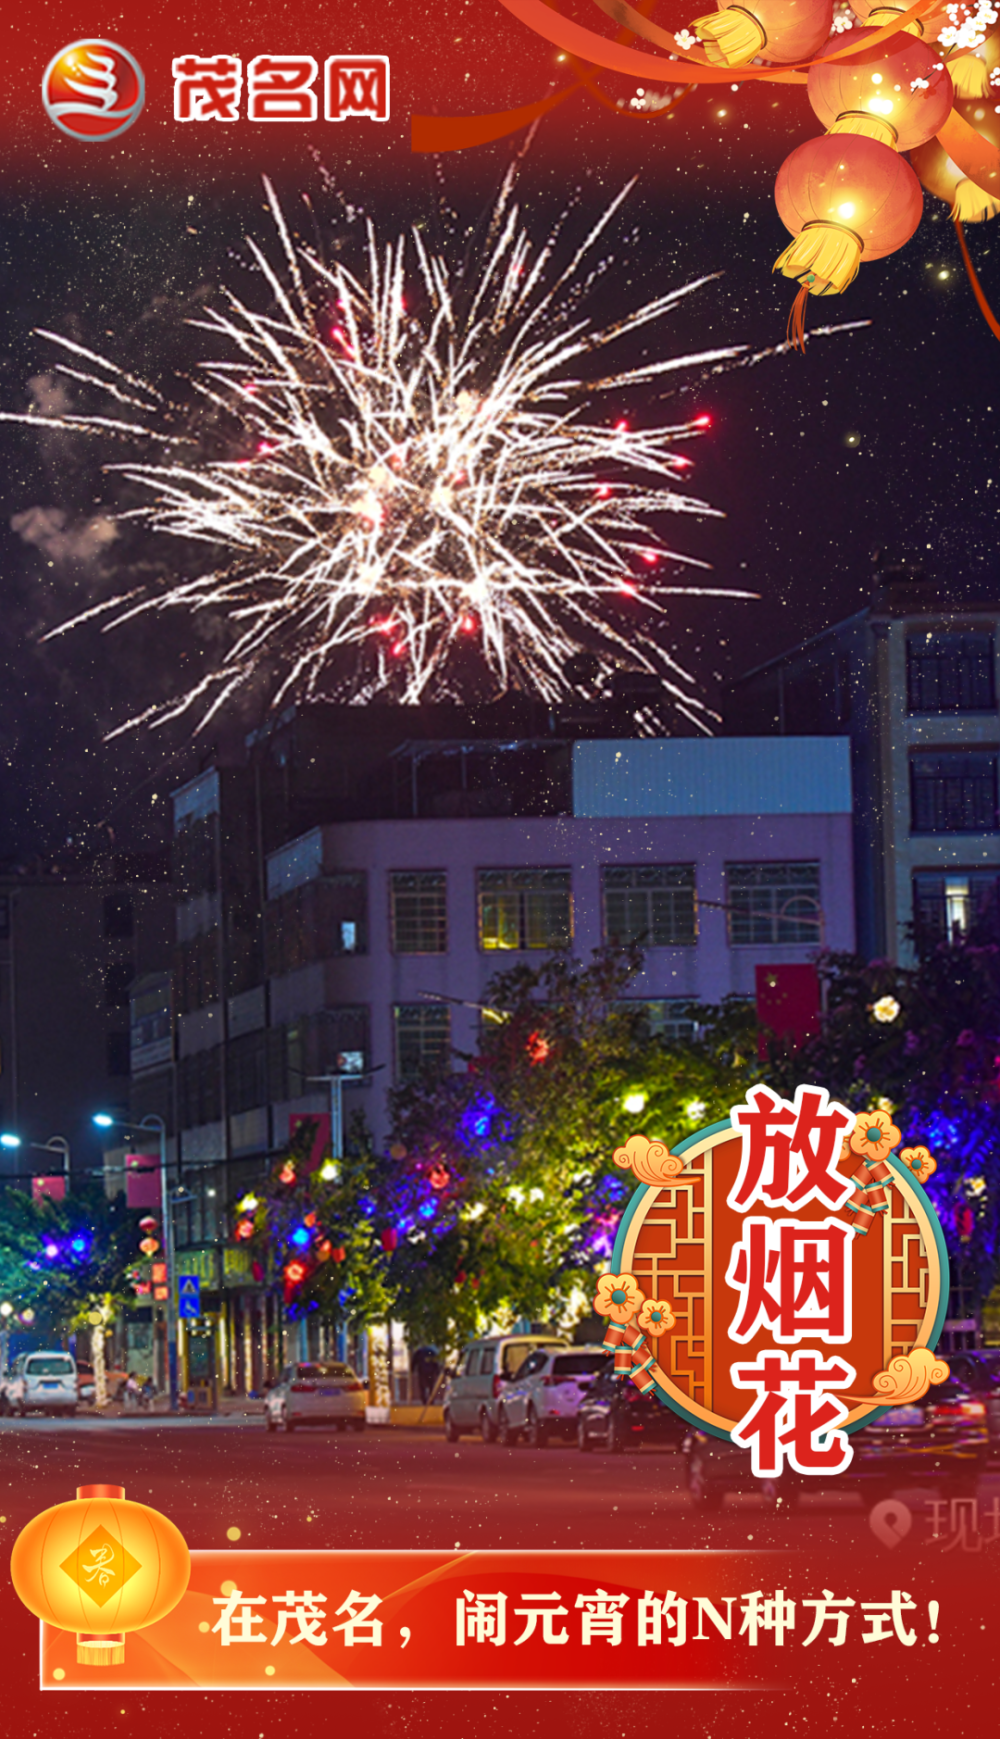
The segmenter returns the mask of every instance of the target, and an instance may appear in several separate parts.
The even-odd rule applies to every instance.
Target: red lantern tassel
[[[804,356],[806,349],[807,334],[805,328],[805,316],[810,287],[808,283],[803,283],[792,305],[787,322],[786,337],[790,347],[798,349]]]

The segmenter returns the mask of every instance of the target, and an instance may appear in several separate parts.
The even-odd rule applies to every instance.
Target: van
[[[75,1414],[77,1403],[77,1370],[74,1358],[63,1350],[24,1353],[19,1356],[4,1383],[1,1398],[3,1413],[14,1413],[23,1417],[30,1411],[70,1416]]]
[[[499,1404],[507,1384],[516,1380],[526,1359],[537,1348],[570,1348],[564,1337],[554,1331],[489,1337],[472,1342],[465,1348],[456,1373],[450,1380],[444,1400],[443,1420],[447,1442],[456,1442],[462,1434],[478,1431],[487,1444],[496,1440]]]

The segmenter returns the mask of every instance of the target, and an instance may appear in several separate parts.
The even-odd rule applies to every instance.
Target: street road
[[[857,1495],[825,1488],[805,1497],[794,1514],[770,1511],[756,1494],[728,1494],[720,1514],[697,1512],[686,1490],[683,1457],[647,1446],[634,1455],[580,1454],[573,1445],[553,1445],[543,1451],[485,1445],[472,1437],[450,1446],[438,1433],[396,1427],[343,1435],[323,1427],[300,1428],[292,1435],[269,1435],[260,1420],[5,1420],[0,1423],[0,1546],[40,1509],[73,1497],[78,1483],[120,1482],[129,1497],[160,1509],[174,1520],[192,1548],[224,1548],[237,1527],[239,1548],[309,1547],[446,1548],[673,1548],[808,1545],[855,1539],[872,1546],[871,1522]],[[913,1518],[897,1561],[933,1547],[933,1491],[898,1491]],[[1000,1512],[1000,1479],[992,1471],[980,1482],[979,1507],[985,1532],[987,1511]],[[949,1525],[939,1508],[938,1529]]]
[[[999,1555],[1000,1478],[992,1471],[981,1481],[977,1506],[938,1506],[941,1538],[933,1540],[931,1491],[901,1491],[906,1538],[879,1541],[857,1496],[827,1489],[807,1496],[798,1513],[770,1513],[756,1495],[728,1496],[719,1515],[697,1512],[685,1489],[683,1460],[670,1452],[645,1448],[635,1455],[579,1454],[573,1446],[505,1449],[468,1438],[449,1446],[441,1434],[397,1427],[344,1436],[320,1427],[270,1436],[261,1419],[80,1419],[72,1421],[0,1420],[0,1552],[8,1550],[21,1527],[41,1510],[74,1496],[77,1484],[113,1482],[172,1517],[192,1548],[551,1548],[794,1546],[808,1550],[846,1543],[886,1586],[938,1590],[936,1568],[974,1579],[988,1573]],[[9,1588],[0,1584],[0,1620],[5,1676],[0,1731],[14,1739],[47,1739],[63,1730],[79,1739],[285,1739],[289,1732],[342,1732],[377,1739],[627,1739],[662,1724],[691,1739],[745,1739],[749,1732],[786,1739],[822,1730],[849,1739],[859,1664],[849,1650],[814,1652],[811,1693],[800,1706],[775,1688],[750,1695],[676,1691],[663,1697],[636,1692],[347,1693],[334,1709],[323,1694],[138,1692],[112,1691],[63,1699],[38,1691],[38,1628]],[[955,1688],[927,1697],[896,1663],[866,1731],[890,1739],[991,1730],[970,1712],[995,1696],[994,1662],[977,1630],[961,1659],[962,1718],[955,1722]]]

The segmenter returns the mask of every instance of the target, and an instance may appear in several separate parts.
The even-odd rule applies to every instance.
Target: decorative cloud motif
[[[946,1381],[950,1375],[950,1368],[944,1360],[939,1358],[928,1348],[916,1347],[908,1354],[898,1356],[890,1361],[888,1368],[875,1374],[872,1381],[873,1395],[851,1399],[877,1400],[884,1404],[901,1405],[921,1399],[932,1385]]]
[[[624,1169],[631,1168],[640,1182],[650,1185],[668,1183],[678,1176],[684,1167],[684,1160],[671,1152],[664,1141],[651,1141],[642,1134],[635,1134],[629,1138],[624,1146],[615,1150],[613,1157],[615,1164]]]

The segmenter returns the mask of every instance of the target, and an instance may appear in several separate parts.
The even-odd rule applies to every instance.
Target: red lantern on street
[[[953,84],[937,53],[921,40],[902,34],[843,60],[816,65],[809,69],[807,91],[810,104],[822,124],[833,133],[862,134],[903,152],[933,137],[944,124],[953,104]],[[875,31],[852,32],[851,47],[875,35]],[[834,38],[826,47],[831,52],[837,44]]]
[[[111,1485],[90,1485],[78,1487],[76,1500],[51,1507],[29,1522],[16,1539],[11,1557],[11,1575],[18,1597],[36,1617],[62,1630],[77,1632],[77,1663],[94,1667],[119,1666],[125,1661],[125,1634],[152,1624],[178,1606],[190,1579],[190,1557],[181,1533],[164,1515],[144,1505],[126,1501],[123,1487]]]
[[[380,1235],[380,1239],[382,1247],[385,1252],[390,1254],[395,1251],[399,1242],[399,1235],[395,1228],[384,1228]]]
[[[143,1232],[147,1234],[153,1233],[157,1230],[159,1222],[155,1216],[147,1216],[139,1221],[139,1229]]]
[[[147,1237],[140,1241],[139,1247],[142,1253],[147,1256],[151,1256],[155,1254],[160,1247],[158,1242],[155,1238]]]
[[[751,6],[720,5],[717,12],[696,19],[689,28],[699,37],[709,64],[719,66],[746,65],[758,56],[772,63],[787,64],[811,60],[829,36],[832,23],[832,0],[752,0]]]
[[[861,263],[887,256],[905,244],[916,230],[924,208],[920,185],[906,161],[895,150],[862,135],[828,135],[805,142],[785,160],[776,180],[775,199],[782,220],[795,239],[776,260],[774,269],[802,285],[789,319],[789,339],[803,348],[805,303],[810,292],[821,295],[841,293],[853,282]]]

